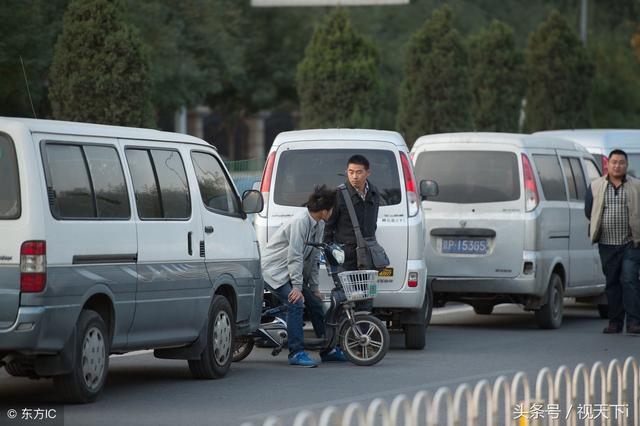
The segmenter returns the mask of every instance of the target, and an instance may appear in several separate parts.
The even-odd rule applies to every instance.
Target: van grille
[[[205,243],[204,241],[200,241],[200,245],[199,250],[200,257],[205,257]]]

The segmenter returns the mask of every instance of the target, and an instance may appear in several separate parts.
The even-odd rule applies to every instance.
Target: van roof
[[[547,148],[575,150],[587,152],[583,146],[573,141],[565,139],[543,135],[535,135],[508,133],[476,132],[462,132],[460,133],[449,133],[428,135],[418,138],[412,149],[413,150],[429,145],[442,144],[459,143],[482,144],[486,143],[508,145],[515,147],[524,149],[531,148]]]
[[[53,120],[22,118],[4,117],[0,117],[0,126],[11,125],[16,125],[23,126],[31,133],[41,133],[62,134],[84,136],[96,136],[133,139],[142,139],[156,141],[166,141],[182,143],[190,143],[209,146],[213,146],[198,138],[188,135],[151,129],[107,125]]]
[[[625,147],[636,147],[640,148],[640,130],[636,129],[568,129],[566,130],[557,130],[536,132],[535,135],[541,135],[565,138],[581,144],[589,148],[600,148],[611,149]]]
[[[272,149],[275,149],[283,143],[328,140],[348,140],[392,143],[401,148],[407,148],[405,141],[398,132],[390,131],[366,129],[318,129],[290,131],[280,133],[273,142]]]

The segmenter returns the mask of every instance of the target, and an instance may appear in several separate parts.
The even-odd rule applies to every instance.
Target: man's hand
[[[304,297],[301,291],[295,287],[294,286],[289,294],[288,299],[289,303],[295,303],[299,301],[299,300],[303,302],[304,302]]]

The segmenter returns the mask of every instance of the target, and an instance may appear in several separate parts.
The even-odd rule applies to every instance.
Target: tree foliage
[[[353,29],[346,12],[339,8],[330,12],[321,24],[317,26],[297,70],[297,89],[300,101],[300,109],[302,117],[301,128],[319,127],[376,127],[381,86],[378,53],[372,44]]]
[[[405,77],[400,93],[397,121],[397,128],[404,133],[405,138],[411,145],[420,135],[453,131],[463,131],[472,129],[471,108],[471,96],[467,52],[461,36],[453,27],[453,15],[451,9],[446,5],[433,13],[420,30],[413,34],[409,42],[406,58]]]
[[[522,99],[524,95],[525,80],[522,55],[516,47],[512,29],[504,23],[494,20],[487,29],[472,37],[470,44],[471,82],[473,94],[472,112],[475,129],[481,131],[518,132],[519,120]]]
[[[150,100],[151,90],[148,58],[138,34],[123,19],[120,0],[71,0],[64,16],[62,33],[57,41],[51,71],[51,81],[50,98],[55,119],[133,126],[154,126]]]
[[[574,31],[570,29],[566,21],[559,12],[553,11],[549,16],[530,37],[526,52],[526,62],[528,70],[528,79],[526,92],[525,127],[527,131],[567,128],[588,127],[590,123],[589,99],[594,72],[594,68],[584,47]]]

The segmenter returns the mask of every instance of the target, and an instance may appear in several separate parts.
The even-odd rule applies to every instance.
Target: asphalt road
[[[234,364],[228,376],[221,380],[205,381],[192,380],[185,361],[157,360],[148,352],[112,357],[107,385],[101,398],[93,404],[66,406],[64,410],[64,425],[195,425],[238,426],[246,421],[258,425],[269,415],[277,415],[289,420],[303,408],[318,412],[327,405],[341,405],[356,401],[365,403],[378,397],[390,400],[399,393],[411,396],[420,390],[435,390],[443,385],[454,389],[458,384],[466,382],[473,384],[482,379],[491,381],[501,375],[512,376],[519,371],[527,372],[531,381],[542,367],[556,368],[562,365],[573,367],[582,362],[590,366],[596,361],[624,360],[628,356],[640,357],[640,337],[625,334],[604,336],[601,332],[607,321],[599,319],[594,308],[571,304],[566,307],[563,327],[558,330],[539,330],[532,315],[510,306],[497,307],[492,316],[478,316],[469,308],[462,306],[447,307],[436,310],[427,333],[427,348],[422,351],[409,351],[402,349],[402,336],[392,336],[392,347],[383,361],[372,367],[359,367],[348,364],[326,364],[314,369],[288,367],[285,352],[274,358],[267,349],[257,349],[244,361]],[[58,401],[51,381],[13,378],[0,369],[0,405],[18,408],[25,406],[47,406]],[[0,425],[17,425],[7,420],[4,412],[0,412]]]

